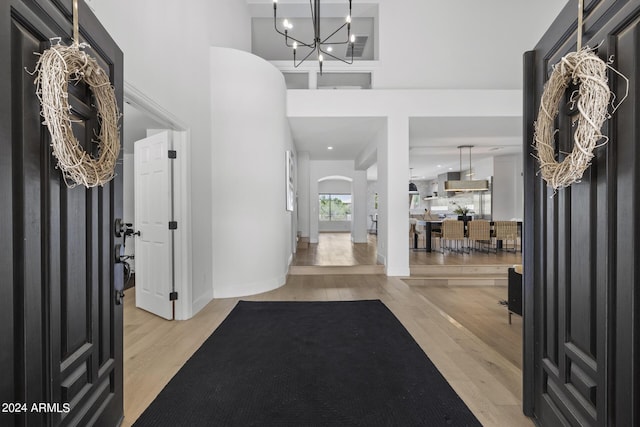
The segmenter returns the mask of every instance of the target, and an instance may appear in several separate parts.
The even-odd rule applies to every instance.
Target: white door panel
[[[171,173],[168,155],[169,145],[169,132],[165,131],[136,142],[134,146],[135,206],[135,228],[141,232],[135,241],[136,267],[136,306],[167,319],[173,319],[173,303],[169,298],[172,288],[173,266],[171,232],[168,225],[171,220]]]

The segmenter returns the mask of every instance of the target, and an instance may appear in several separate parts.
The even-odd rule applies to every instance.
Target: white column
[[[409,276],[410,272],[409,267],[408,215],[409,209],[408,188],[409,154],[409,120],[407,116],[389,116],[388,121],[388,137],[385,154],[386,168],[385,174],[386,182],[380,183],[385,195],[385,202],[382,208],[384,215],[383,223],[385,230],[384,238],[386,239],[386,275],[391,276]]]
[[[298,230],[302,238],[309,238],[310,234],[309,223],[310,225],[309,196],[310,192],[309,182],[310,178],[309,159],[309,152],[298,152],[297,166],[298,178]]]
[[[352,188],[352,221],[351,238],[353,243],[365,243],[368,241],[367,228],[367,182],[366,171],[355,170],[353,175]]]
[[[310,162],[309,196],[309,201],[308,205],[309,211],[309,239],[310,243],[318,243],[319,235],[319,212],[318,189],[317,166]]]

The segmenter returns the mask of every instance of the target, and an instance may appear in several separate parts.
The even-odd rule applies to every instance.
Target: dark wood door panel
[[[617,421],[618,425],[636,425],[640,424],[640,346],[638,335],[640,328],[640,262],[640,231],[636,214],[640,207],[640,148],[638,144],[640,136],[640,126],[638,80],[640,73],[640,8],[637,4],[633,13],[625,16],[624,25],[617,27],[610,43],[615,46],[616,66],[620,72],[629,77],[629,88],[630,98],[621,105],[612,119],[612,126],[616,136],[616,190],[617,194],[616,211],[612,214],[615,225],[615,237],[612,242],[612,248],[617,255],[614,266],[615,281],[612,290],[612,320],[617,326],[613,339],[617,345],[611,355],[611,369],[618,373],[612,387],[612,405],[616,413],[624,414]],[[624,89],[619,78],[615,80],[619,83],[614,92],[620,97]],[[624,411],[629,407],[634,407],[633,411]]]
[[[525,124],[525,234],[525,269],[525,349],[530,348],[533,356],[524,358],[524,411],[537,419],[540,425],[637,425],[640,395],[639,362],[640,347],[638,311],[640,302],[638,257],[640,246],[640,234],[634,214],[640,206],[640,150],[636,142],[640,136],[639,94],[636,81],[640,73],[640,1],[593,1],[586,1],[585,44],[597,47],[597,55],[604,60],[614,59],[613,66],[630,79],[629,96],[602,129],[610,142],[595,149],[592,164],[579,182],[554,194],[535,173],[537,169],[530,146],[533,136],[532,126]],[[552,65],[575,48],[576,5],[571,1],[535,49],[525,57],[525,122],[534,120],[545,83],[550,75]],[[568,101],[561,106],[556,125],[559,130],[556,136],[558,161],[563,160],[565,153],[572,150],[575,114]],[[626,89],[623,79],[609,70],[609,85],[619,101]]]
[[[0,397],[2,402],[70,404],[70,411],[28,412],[15,415],[1,414],[0,425],[117,425],[122,417],[122,307],[115,304],[114,289],[122,286],[122,270],[114,265],[114,249],[113,222],[121,213],[122,170],[119,164],[117,171],[118,178],[99,188],[67,188],[51,151],[48,130],[42,123],[39,103],[35,94],[34,77],[24,70],[35,70],[36,54],[50,46],[49,37],[62,36],[64,43],[70,43],[71,1],[29,0],[11,0],[0,4],[0,13],[10,25],[0,27],[0,55],[10,59],[0,64],[0,74],[5,82],[0,87],[0,120],[0,146],[6,153],[9,160],[1,159],[0,178],[4,198],[9,199],[0,208],[2,228],[0,271],[8,282],[3,282],[2,321],[3,343],[0,349],[0,362],[10,367],[0,380]],[[122,106],[122,53],[85,5],[80,2],[81,35],[93,44],[90,54],[102,64],[114,85],[120,110]],[[94,98],[90,90],[83,83],[70,87],[70,100],[74,134],[87,152],[97,154],[95,136],[99,130]]]

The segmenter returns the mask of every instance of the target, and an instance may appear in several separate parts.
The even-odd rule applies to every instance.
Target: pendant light
[[[489,184],[487,180],[475,180],[470,179],[466,180],[449,180],[444,182],[444,189],[447,191],[463,192],[474,191],[484,191],[489,189]],[[460,167],[460,173],[462,173],[462,150],[468,147],[469,153],[469,172],[467,176],[471,177],[473,174],[471,160],[471,149],[474,145],[462,145],[457,147],[459,149]]]

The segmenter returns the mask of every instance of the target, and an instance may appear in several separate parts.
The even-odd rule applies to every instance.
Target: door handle
[[[124,291],[120,290],[115,290],[115,304],[118,305],[122,305],[123,300],[125,296],[125,295]]]
[[[124,262],[125,258],[124,247],[121,243],[117,243],[114,248],[114,255],[115,259],[114,260],[116,264],[118,264]]]
[[[114,225],[114,233],[116,237],[126,237],[134,235],[141,236],[140,231],[134,231],[132,223],[127,223],[123,222],[121,218],[116,218]]]

